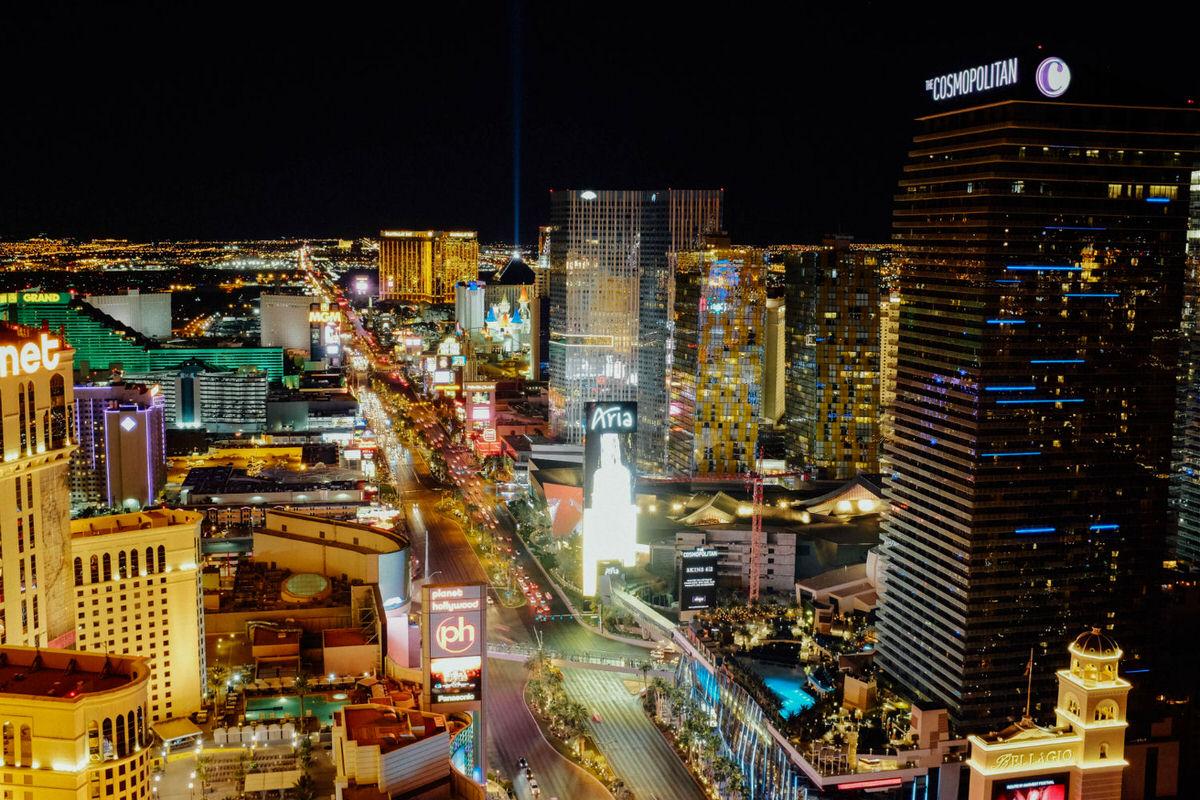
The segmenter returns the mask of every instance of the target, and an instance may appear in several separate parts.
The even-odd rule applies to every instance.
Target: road
[[[523,663],[494,659],[489,659],[489,692],[484,704],[489,727],[493,734],[489,739],[489,768],[513,780],[520,800],[531,800],[529,786],[523,775],[518,775],[518,759],[523,757],[527,759],[541,788],[543,800],[556,797],[562,800],[612,800],[612,796],[598,780],[560,755],[542,736],[532,715],[525,704],[522,694],[527,675]]]
[[[582,703],[601,718],[599,722],[589,721],[593,737],[615,773],[634,789],[638,798],[660,797],[675,800],[705,800],[705,795],[696,784],[673,750],[642,711],[640,698],[626,687],[622,680],[630,680],[630,676],[617,673],[566,667],[563,671],[567,695]],[[641,685],[641,678],[633,678],[633,683]]]

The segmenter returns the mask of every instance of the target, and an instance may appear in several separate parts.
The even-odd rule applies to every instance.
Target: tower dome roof
[[[1082,654],[1104,657],[1118,656],[1121,652],[1121,648],[1117,644],[1114,639],[1104,633],[1098,627],[1094,627],[1089,631],[1080,634],[1073,643],[1073,647]]]

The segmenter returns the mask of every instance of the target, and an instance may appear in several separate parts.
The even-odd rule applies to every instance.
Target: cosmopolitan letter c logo
[[[1045,96],[1049,98],[1057,98],[1064,94],[1069,86],[1071,78],[1070,69],[1060,57],[1048,57],[1041,62],[1036,71],[1035,79],[1038,90]]]

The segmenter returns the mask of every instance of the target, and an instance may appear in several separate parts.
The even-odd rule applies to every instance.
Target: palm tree
[[[300,706],[300,717],[303,722],[305,716],[304,709],[304,699],[307,694],[311,693],[312,685],[309,676],[303,672],[299,672],[295,677],[293,687],[299,700]]]
[[[643,684],[644,688],[648,688],[647,677],[649,672],[653,666],[649,661],[643,660],[638,664],[638,668],[643,674]]]
[[[292,795],[295,800],[316,800],[317,785],[315,781],[309,773],[304,772],[293,785],[292,790]]]

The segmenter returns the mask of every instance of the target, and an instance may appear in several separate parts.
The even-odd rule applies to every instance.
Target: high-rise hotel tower
[[[1135,659],[1164,546],[1189,175],[1197,156],[1200,114],[1140,96],[1141,107],[1113,106],[1108,80],[1087,75],[1082,65],[1041,52],[931,79],[925,86],[934,109],[920,120],[895,206],[895,239],[912,248],[901,278],[894,430],[882,551],[888,567],[878,623],[880,665],[925,703],[947,706],[961,732],[995,729],[1021,713],[1028,660],[1058,654],[1080,628],[1095,625],[1126,640]],[[1048,696],[1053,672],[1035,666],[1033,697]],[[1034,716],[1051,713],[1035,703]]]
[[[587,401],[637,400],[639,413],[637,456],[641,472],[664,473],[667,461],[669,350],[674,283],[667,254],[697,246],[700,236],[722,229],[723,190],[665,190],[654,191],[581,190],[555,191],[551,197],[550,268],[550,410],[552,430],[574,443],[583,441],[583,407]]]

